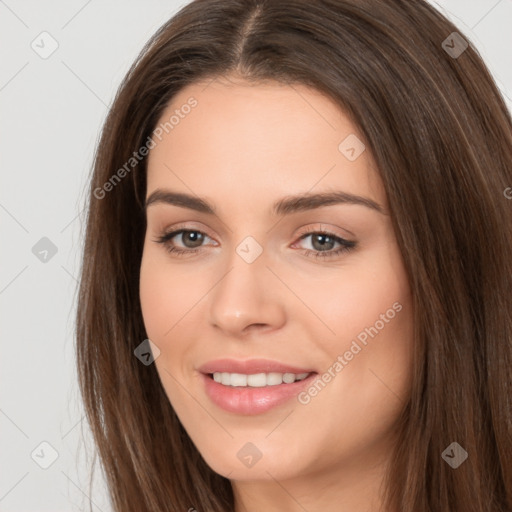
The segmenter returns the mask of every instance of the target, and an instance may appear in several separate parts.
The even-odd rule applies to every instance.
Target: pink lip
[[[207,363],[199,367],[197,370],[204,374],[211,374],[217,372],[222,372],[246,374],[268,373],[272,372],[281,373],[292,373],[296,374],[305,373],[310,373],[316,371],[310,368],[301,368],[280,363],[275,361],[263,359],[253,359],[244,361],[240,361],[232,359],[218,359]]]
[[[268,360],[258,359],[243,361],[239,361],[227,359],[213,361],[201,366],[198,370],[201,372],[206,394],[214,404],[227,411],[238,414],[251,415],[261,414],[288,401],[299,394],[301,390],[310,385],[317,374],[314,370],[295,367]],[[239,387],[225,386],[214,381],[211,374],[224,371],[230,373],[254,374],[275,372],[280,373],[311,373],[307,378],[293,383],[261,387]]]

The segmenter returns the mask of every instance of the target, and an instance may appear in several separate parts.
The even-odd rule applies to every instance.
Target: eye
[[[179,256],[187,254],[192,254],[198,252],[205,238],[211,238],[204,233],[198,230],[190,229],[178,229],[169,233],[165,233],[153,241],[163,244],[169,253],[173,253]],[[173,240],[175,238],[181,241],[185,248],[181,248],[176,246]]]
[[[330,232],[320,229],[310,229],[300,236],[299,241],[311,238],[311,243],[312,249],[304,249],[303,252],[307,257],[322,258],[330,258],[338,256],[344,252],[352,250],[356,246],[356,242],[345,239]],[[211,239],[208,235],[201,231],[193,229],[178,229],[165,233],[155,239],[155,242],[163,244],[168,252],[174,254],[179,257],[194,254],[201,251],[203,243],[206,239]],[[174,240],[181,241],[182,247],[177,246]],[[334,249],[337,244],[338,248]]]
[[[311,237],[311,245],[314,250],[306,249],[304,250],[304,254],[309,257],[320,258],[329,258],[339,256],[341,253],[352,250],[356,246],[356,242],[345,239],[330,232],[314,228],[308,230],[300,236],[300,241]],[[338,245],[338,249],[332,250],[336,245]]]

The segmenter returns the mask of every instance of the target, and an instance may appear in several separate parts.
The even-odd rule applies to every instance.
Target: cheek
[[[340,450],[332,455],[335,460],[339,453],[354,454],[354,450],[363,450],[389,435],[409,394],[412,380],[412,310],[408,286],[404,275],[390,272],[390,266],[382,265],[382,272],[348,271],[345,277],[333,282],[334,292],[329,295],[323,319],[336,334],[316,338],[317,349],[325,354],[321,376],[326,384],[311,387],[301,397],[307,420],[320,437],[329,438]],[[323,418],[321,422],[312,419]],[[324,415],[327,409],[330,416]]]
[[[322,318],[335,334],[329,334],[317,342],[327,355],[327,369],[342,357],[341,365],[335,366],[334,373],[344,377],[335,379],[334,389],[355,401],[354,410],[361,410],[362,403],[370,410],[397,398],[405,399],[409,391],[412,367],[413,315],[410,291],[407,277],[398,248],[393,243],[375,252],[332,280],[328,300],[323,299],[323,306],[319,294],[314,293],[310,296],[322,313]]]
[[[329,320],[332,324],[338,339],[357,338],[363,343],[370,333],[376,334],[375,329],[380,333],[388,331],[399,323],[403,316],[402,312],[404,304],[408,299],[407,293],[399,283],[384,275],[378,280],[369,279],[364,275],[359,277],[355,272],[350,278],[344,280],[343,286],[338,293],[332,297],[327,311]]]
[[[176,266],[172,267],[166,259],[165,250],[145,249],[142,258],[140,273],[140,300],[144,323],[149,337],[153,337],[155,341],[164,341],[170,338],[173,328],[186,314],[187,310],[198,300],[200,291],[194,285],[196,281],[190,281],[192,277],[176,268]]]
[[[161,381],[167,395],[174,407],[181,410],[186,402],[174,378],[183,375],[183,367],[189,347],[187,335],[191,332],[193,315],[186,314],[199,299],[197,291],[191,278],[170,265],[167,260],[165,251],[144,248],[140,272],[140,298],[143,320],[147,336],[160,349],[160,355],[154,362]]]
[[[359,339],[362,343],[376,336],[380,339],[397,336],[404,323],[409,321],[410,312],[408,307],[410,300],[410,294],[408,282],[398,249],[392,246],[383,246],[382,250],[369,252],[360,259],[354,258],[350,264],[332,273],[328,280],[318,281],[313,285],[306,279],[302,287],[305,301],[323,322],[325,329],[321,329],[325,335],[318,342],[323,344],[327,352],[334,356],[349,349],[352,340]]]
[[[172,305],[175,301],[173,288],[165,285],[166,279],[159,266],[155,264],[154,258],[145,251],[142,260],[140,274],[140,298],[142,313],[146,331],[150,339],[158,339],[164,332],[165,325],[166,323],[169,330],[171,318],[168,318],[168,312],[173,310]],[[166,316],[170,322],[166,322]]]

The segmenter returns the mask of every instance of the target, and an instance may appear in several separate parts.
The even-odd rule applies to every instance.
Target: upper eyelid
[[[184,222],[179,222],[171,227],[165,227],[160,230],[164,233],[169,233],[180,230],[189,231],[199,231],[203,232],[209,236],[209,228],[203,226],[202,222],[197,222],[198,226],[194,225],[194,223],[190,224],[191,221],[182,221]],[[330,227],[329,224],[325,222],[307,223],[297,229],[304,232],[301,234],[313,232],[324,231],[334,234],[343,238],[344,236],[335,232],[343,228],[338,228]],[[353,233],[344,227],[343,230],[350,234],[351,236],[356,237]]]
[[[211,239],[215,239],[209,233],[206,229],[198,227],[190,226],[183,226],[179,223],[177,226],[169,229],[163,229],[161,233],[164,236],[174,234],[176,237],[179,233],[190,231],[195,232],[193,231],[199,232],[207,236]]]
[[[314,231],[327,231],[327,232],[348,241],[347,236],[357,239],[357,236],[347,228],[331,228],[328,224],[330,222],[311,222],[305,223],[297,229],[301,231],[305,226],[309,233],[310,226],[313,224],[319,225],[321,229],[315,228]],[[214,238],[209,232],[209,228],[201,227],[205,225],[200,221],[185,220],[176,224],[176,227],[168,228],[164,227],[161,231],[161,233],[169,233],[180,229],[187,230],[194,230],[201,231],[208,235],[210,238]],[[200,224],[200,228],[195,226],[190,227],[189,222]],[[149,226],[149,216],[146,220]],[[345,232],[345,234],[338,232],[340,231]],[[228,231],[232,231],[228,227]]]

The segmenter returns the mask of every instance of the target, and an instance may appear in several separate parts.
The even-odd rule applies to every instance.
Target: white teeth
[[[293,383],[295,380],[295,375],[291,373],[285,373],[282,377],[284,383]]]
[[[247,385],[251,387],[262,387],[266,386],[266,374],[264,373],[260,373],[258,374],[252,374],[247,376]],[[236,386],[235,381],[236,383],[236,378],[234,379],[232,378],[230,383],[230,385],[235,386]],[[232,374],[232,377],[238,377],[237,376],[240,374]]]
[[[282,384],[283,380],[282,378],[282,374],[278,373],[268,373],[266,376],[266,381],[267,385],[271,386],[274,385],[278,385]]]
[[[306,378],[310,373],[292,374],[294,373],[275,373],[277,372],[252,374],[251,375],[223,372],[214,372],[213,377],[214,381],[222,384],[223,385],[237,387],[261,387],[279,385],[284,383],[289,384]]]
[[[248,376],[243,374],[227,374],[230,375],[230,380],[229,385],[236,386],[247,386],[248,380]]]

